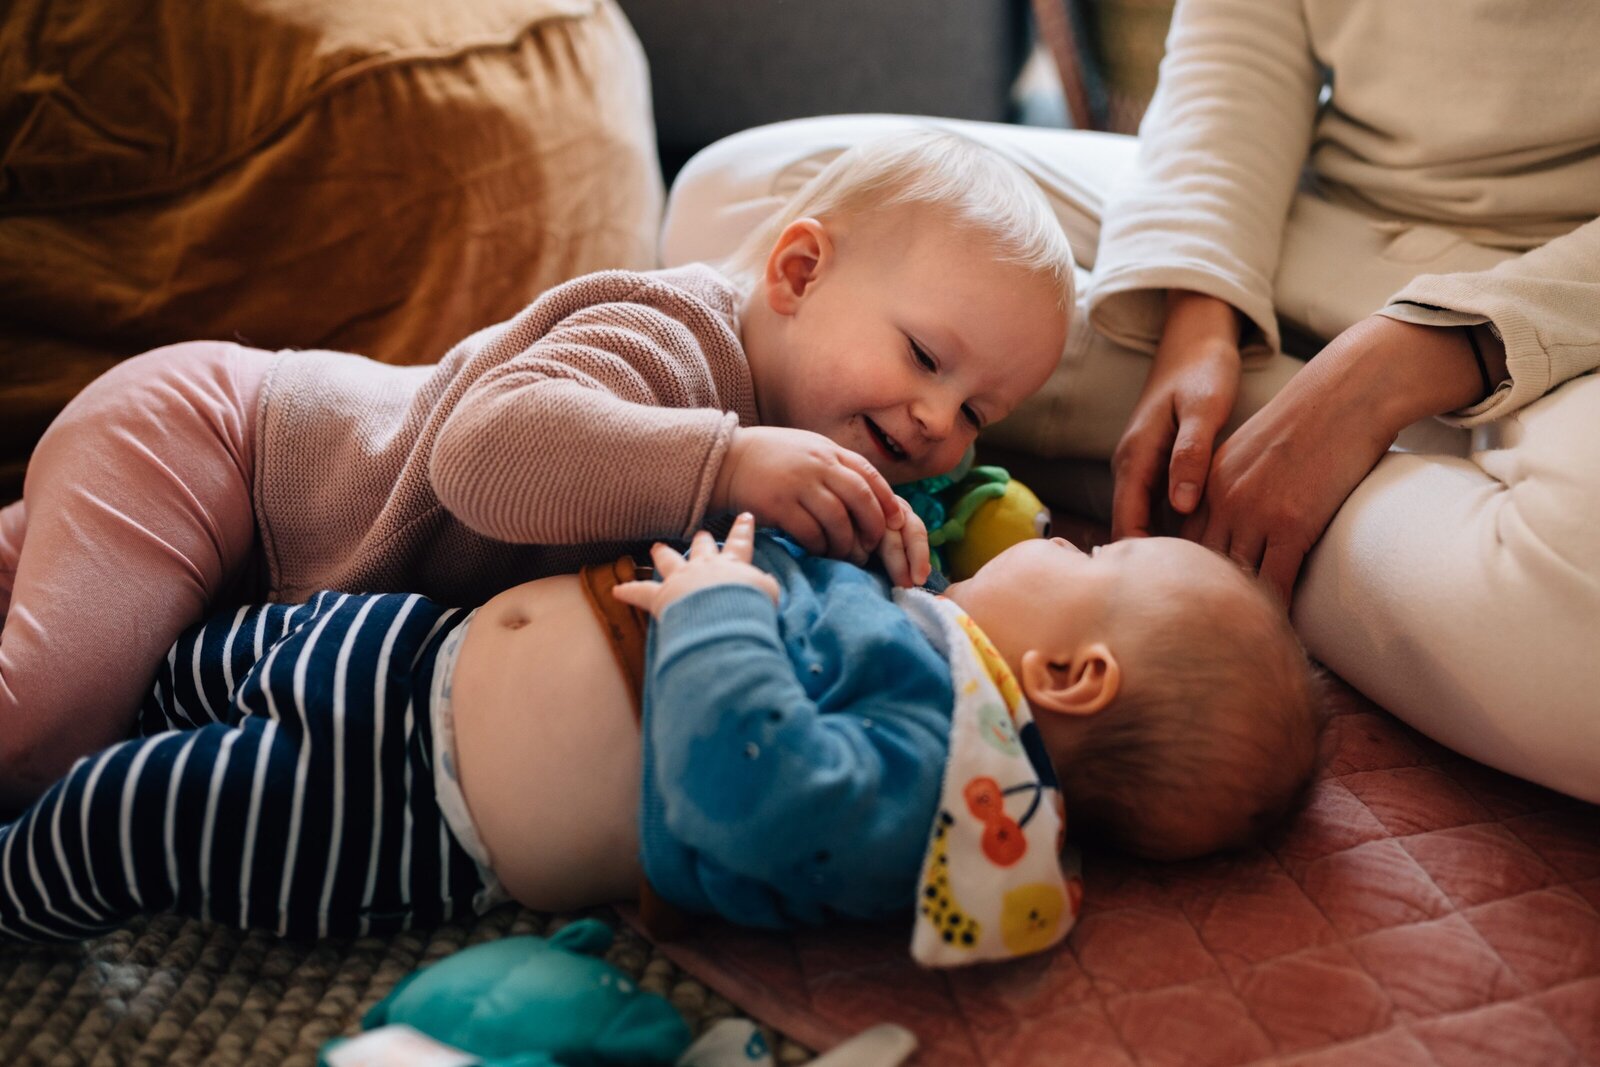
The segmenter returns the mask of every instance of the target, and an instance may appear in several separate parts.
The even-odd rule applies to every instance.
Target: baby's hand
[[[695,535],[686,558],[671,547],[658,542],[650,550],[655,569],[663,577],[660,582],[645,580],[620,583],[611,590],[615,598],[658,617],[671,603],[700,589],[725,584],[749,585],[767,594],[777,604],[782,593],[774,577],[752,565],[755,520],[748,511],[737,517],[720,551],[710,532],[702,530]]]
[[[924,522],[904,499],[895,497],[904,522],[900,528],[887,530],[877,550],[893,585],[903,587],[918,586],[927,581],[931,571],[931,562],[928,535]]]
[[[886,531],[902,527],[904,515],[888,482],[864,457],[815,432],[781,427],[737,428],[715,484],[711,503],[715,509],[751,511],[762,525],[780,527],[810,553],[864,563],[879,545]]]

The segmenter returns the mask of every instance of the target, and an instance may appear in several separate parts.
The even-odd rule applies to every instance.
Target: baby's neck
[[[995,647],[1014,674],[1020,675],[1020,659],[1024,648],[1014,647],[1017,643],[1012,639],[1005,617],[983,598],[967,596],[966,582],[954,582],[941,594],[956,604],[977,626]]]

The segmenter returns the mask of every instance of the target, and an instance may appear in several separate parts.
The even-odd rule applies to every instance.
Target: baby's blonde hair
[[[1287,822],[1303,801],[1319,763],[1320,737],[1327,718],[1326,683],[1305,653],[1276,597],[1253,577],[1235,569],[1235,609],[1226,609],[1196,589],[1191,595],[1117,606],[1122,622],[1136,632],[1121,691],[1113,704],[1093,718],[1068,767],[1060,768],[1067,809],[1076,829],[1127,852],[1159,859],[1176,859],[1256,843]],[[1194,819],[1209,823],[1210,836],[1194,838]]]
[[[1016,164],[969,138],[941,130],[920,130],[874,138],[848,149],[803,186],[722,264],[726,273],[748,284],[759,278],[772,247],[787,226],[799,218],[844,219],[901,206],[920,206],[940,212],[960,231],[988,240],[1000,260],[1047,278],[1058,293],[1061,309],[1071,309],[1074,265],[1071,247],[1041,190]]]

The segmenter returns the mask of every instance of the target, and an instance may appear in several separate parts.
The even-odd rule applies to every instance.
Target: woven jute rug
[[[299,942],[168,916],[142,919],[98,940],[70,946],[37,946],[0,943],[0,1065],[7,1067],[313,1067],[319,1047],[332,1036],[356,1032],[361,1016],[411,970],[469,946],[510,935],[550,933],[575,916],[546,916],[507,905],[471,922],[382,938]],[[590,913],[614,926],[617,935],[606,959],[675,1006],[696,1035],[718,1020],[738,1014],[729,1003],[683,972],[605,908]],[[780,1064],[800,1064],[812,1059],[810,1051],[769,1031]]]

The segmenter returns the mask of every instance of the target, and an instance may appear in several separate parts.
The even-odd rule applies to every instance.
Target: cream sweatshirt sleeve
[[[1099,331],[1124,344],[1153,352],[1164,320],[1164,289],[1185,287],[1223,299],[1248,317],[1274,351],[1280,346],[1272,299],[1272,282],[1288,210],[1309,151],[1321,74],[1310,48],[1300,4],[1294,0],[1178,0],[1170,30],[1157,91],[1141,127],[1137,178],[1107,205],[1089,303],[1090,320]]]
[[[439,502],[463,523],[485,536],[516,543],[567,544],[691,535],[700,525],[742,407],[750,408],[747,370],[733,333],[700,305],[669,299],[603,302],[569,314],[524,349],[515,321],[485,339],[469,362],[492,365],[472,378],[439,429],[428,469]]]
[[[1489,322],[1505,345],[1509,378],[1479,404],[1455,413],[1445,420],[1465,427],[1508,415],[1576,376],[1600,368],[1600,220],[1595,220],[1484,272],[1419,275],[1397,293],[1380,313],[1404,321],[1441,325]]]

